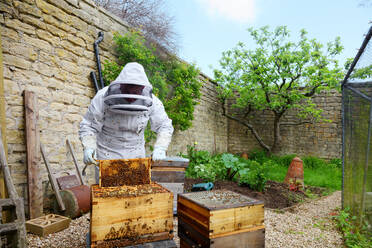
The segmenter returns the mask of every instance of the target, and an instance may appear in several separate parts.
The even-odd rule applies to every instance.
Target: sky
[[[213,78],[213,69],[219,69],[219,61],[222,56],[222,52],[234,48],[239,41],[244,42],[248,47],[255,49],[255,44],[246,29],[252,27],[256,29],[267,25],[274,28],[285,24],[291,32],[291,37],[296,40],[301,29],[305,29],[308,33],[308,38],[314,38],[324,44],[334,40],[338,35],[344,48],[343,54],[338,57],[343,66],[346,58],[354,58],[363,41],[364,37],[372,23],[372,0],[166,0],[167,11],[175,18],[175,30],[178,35],[179,46],[178,57],[190,63],[195,63],[205,75]]]

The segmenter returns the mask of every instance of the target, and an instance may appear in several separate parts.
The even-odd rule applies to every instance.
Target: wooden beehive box
[[[33,219],[32,219],[26,222],[26,229],[27,231],[32,233],[43,237],[49,234],[57,232],[65,229],[68,228],[71,221],[71,219],[67,217],[54,214],[50,214]]]
[[[253,248],[264,247],[264,206],[263,202],[248,197],[231,191],[223,190],[217,190],[215,191],[207,191],[188,193],[178,195],[178,235],[181,241],[181,247],[248,247]]]
[[[118,247],[169,239],[173,239],[173,220],[172,207],[173,197],[172,193],[160,185],[155,183],[142,185],[113,187],[99,187],[96,185],[92,185],[92,207],[90,223],[91,247]]]
[[[189,160],[181,157],[168,157],[164,160],[154,161],[152,165],[151,172],[151,180],[157,182],[169,190],[174,194],[174,198],[173,211],[175,215],[177,212],[177,195],[184,192],[184,188],[185,172],[189,164]]]
[[[99,187],[110,187],[128,185],[151,184],[151,158],[139,158],[137,159],[126,159],[104,160],[100,160],[99,163],[100,170],[99,177]]]

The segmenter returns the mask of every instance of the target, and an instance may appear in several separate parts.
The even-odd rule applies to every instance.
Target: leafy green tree
[[[229,118],[238,122],[247,127],[252,133],[262,147],[269,152],[274,152],[280,142],[280,128],[284,125],[298,125],[315,121],[322,119],[321,111],[312,101],[312,96],[321,91],[328,91],[338,86],[343,74],[336,58],[343,50],[339,37],[325,46],[314,39],[308,39],[306,30],[301,30],[299,39],[296,43],[290,40],[290,33],[286,26],[279,26],[272,31],[266,26],[257,30],[252,28],[248,29],[249,33],[258,46],[253,50],[247,49],[245,44],[241,42],[234,48],[223,53],[220,63],[221,69],[214,71],[215,79],[220,86],[220,98],[224,106],[229,98],[235,103],[231,106],[243,113],[242,117],[230,113],[224,108],[224,115]],[[273,127],[273,138],[271,144],[265,143],[255,127],[249,121],[249,117],[253,110],[270,110],[274,116]],[[283,122],[282,118],[287,111],[294,108],[298,110],[299,121],[294,123]]]

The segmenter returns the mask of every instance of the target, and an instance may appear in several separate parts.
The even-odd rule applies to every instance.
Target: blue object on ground
[[[191,191],[208,191],[212,189],[213,189],[214,185],[212,182],[207,182],[209,183],[204,183],[194,184],[192,187]]]

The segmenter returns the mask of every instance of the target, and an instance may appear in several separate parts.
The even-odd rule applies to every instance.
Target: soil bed
[[[258,192],[251,189],[247,186],[240,186],[237,182],[227,181],[215,181],[213,190],[220,190],[218,189],[230,190],[247,196],[255,199],[264,201],[265,208],[280,209],[290,207],[300,202],[303,202],[309,198],[303,191],[299,191],[295,192],[289,190],[287,184],[272,181],[268,181],[265,188],[264,192]],[[305,186],[305,191],[311,192],[312,195],[317,196],[322,196],[327,190],[327,189],[309,186]],[[202,179],[196,179],[186,178],[184,187],[186,192],[190,192],[193,184],[204,182]]]

